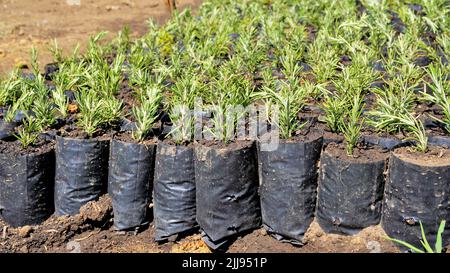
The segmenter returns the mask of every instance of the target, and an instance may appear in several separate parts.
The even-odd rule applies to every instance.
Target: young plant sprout
[[[38,60],[38,54],[37,49],[33,46],[31,49],[31,64],[34,75],[38,75],[40,72],[40,70]]]
[[[361,119],[361,116],[363,108],[362,97],[355,96],[353,100],[351,110],[347,117],[342,120],[339,125],[340,126],[340,130],[343,134],[345,138],[346,142],[346,150],[348,155],[351,156],[353,155],[353,151],[357,144],[359,140],[364,119]]]
[[[387,239],[399,244],[403,246],[408,248],[415,253],[441,253],[443,249],[442,235],[444,231],[446,223],[447,222],[443,219],[440,223],[437,234],[436,235],[436,242],[434,248],[430,245],[426,237],[425,233],[424,228],[421,221],[419,221],[421,234],[421,238],[420,242],[422,246],[422,249],[411,244],[407,242],[393,238],[387,237]]]
[[[346,97],[333,94],[327,92],[323,103],[321,107],[325,114],[322,120],[325,121],[328,127],[331,131],[336,133],[340,132],[341,124],[347,108],[348,108],[348,101]]]
[[[418,116],[413,116],[410,112],[399,117],[399,123],[406,126],[406,130],[411,135],[407,137],[406,140],[412,140],[415,142],[415,146],[417,150],[423,153],[427,152],[428,144],[428,139],[424,126],[422,122],[419,118]]]
[[[178,80],[171,90],[172,93],[167,102],[169,117],[173,124],[172,129],[169,134],[175,142],[179,144],[186,141],[190,141],[193,137],[194,123],[194,117],[191,109],[193,109],[196,95],[197,94],[199,85],[195,78],[190,78],[186,77]]]
[[[68,113],[69,99],[66,95],[65,90],[59,86],[56,86],[52,93],[53,102],[54,102],[61,117],[63,118],[67,117]]]
[[[50,48],[49,46],[49,51],[51,52],[54,61],[60,64],[64,62],[64,60],[62,50],[59,46],[57,40],[55,39],[53,40],[53,44]]]
[[[17,129],[17,133],[13,134],[21,144],[23,149],[24,148],[28,148],[27,147],[34,144],[38,136],[38,131],[40,130],[41,126],[34,117],[27,115],[25,119],[24,118],[23,123],[21,127]]]
[[[121,115],[122,107],[122,102],[115,99],[116,98],[110,97],[100,98],[97,92],[90,90],[84,89],[76,94],[76,98],[80,112],[80,115],[78,121],[78,125],[91,137],[101,126],[106,125],[110,125],[117,121]]]
[[[16,75],[15,77],[16,72],[12,72],[10,76],[7,79],[0,81],[0,106],[5,106],[10,104],[14,102],[19,95],[21,91],[20,88],[20,80],[16,79]]]
[[[12,122],[15,118],[19,110],[26,109],[27,109],[31,106],[33,102],[32,98],[32,94],[28,92],[23,92],[19,98],[10,106],[4,118],[6,122]],[[23,86],[23,84],[20,85]]]
[[[103,118],[102,107],[100,101],[101,101],[98,96],[95,92],[82,89],[80,93],[76,94],[78,105],[80,112],[80,116],[78,124],[89,136],[92,136],[100,125],[103,123]]]
[[[296,132],[302,128],[306,123],[301,123],[298,118],[298,114],[306,103],[306,99],[308,95],[305,88],[301,87],[297,80],[291,83],[281,82],[280,90],[276,91],[266,87],[260,95],[261,96],[270,100],[270,104],[275,107],[279,111],[278,118],[278,125],[281,138],[288,139],[294,136]]]
[[[136,121],[136,129],[132,133],[133,138],[138,141],[143,141],[148,135],[152,127],[158,116],[158,111],[162,98],[162,94],[158,89],[154,88],[147,88],[145,92],[141,92],[140,99],[141,106],[134,106],[132,110],[134,116]]]
[[[444,81],[444,77],[446,77],[446,75],[442,69],[437,66],[432,65],[427,71],[428,74],[432,81],[433,82],[429,85],[424,84],[426,89],[428,85],[431,89],[431,94],[427,93],[426,90],[422,93],[424,100],[435,104],[439,106],[442,110],[443,115],[442,119],[432,116],[431,117],[436,120],[444,124],[444,127],[449,134],[450,132],[450,86]]]
[[[122,116],[123,106],[123,102],[111,96],[112,97],[105,97],[101,99],[101,103],[103,110],[103,116],[104,124],[111,126],[113,126]]]
[[[104,62],[104,57],[107,51],[107,48],[99,44],[99,42],[105,38],[107,35],[109,33],[104,31],[99,33],[95,36],[89,38],[88,46],[86,55],[88,60],[92,62],[93,63],[100,63]]]
[[[399,80],[392,80],[385,91],[377,88],[373,90],[377,98],[375,108],[368,113],[370,118],[366,122],[378,131],[384,131],[391,133],[399,132],[406,129],[406,124],[399,121],[399,117],[409,116],[407,115],[413,108],[415,97],[414,93],[411,87]]]
[[[338,67],[338,63],[339,59],[337,55],[336,49],[327,45],[327,40],[328,38],[325,34],[318,37],[317,36],[314,42],[310,45],[309,50],[310,54],[306,56],[309,60],[308,62],[311,66],[314,72],[319,83],[324,83],[329,81],[336,73],[336,68]]]
[[[51,102],[45,95],[39,95],[35,100],[32,107],[32,110],[35,116],[36,121],[38,124],[40,130],[42,131],[56,123],[56,120],[55,109],[52,107]]]

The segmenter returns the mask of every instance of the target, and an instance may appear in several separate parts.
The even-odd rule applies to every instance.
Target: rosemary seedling
[[[23,122],[22,126],[21,126],[17,129],[17,133],[13,134],[21,144],[22,148],[26,148],[34,144],[39,135],[38,133],[40,126],[40,125],[34,117],[30,116],[27,115]]]
[[[148,88],[145,93],[143,92],[141,93],[140,100],[141,105],[133,107],[132,111],[136,121],[136,129],[132,133],[133,138],[138,141],[143,141],[148,135],[152,128],[152,127],[158,116],[158,111],[162,98],[162,94],[158,89],[154,88]]]

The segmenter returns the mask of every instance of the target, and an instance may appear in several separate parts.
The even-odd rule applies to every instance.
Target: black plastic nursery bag
[[[300,245],[302,244],[303,236],[314,218],[317,182],[317,164],[320,158],[322,143],[322,136],[309,141],[287,142],[278,143],[278,149],[271,151],[263,151],[258,144],[258,154],[260,178],[261,183],[259,191],[261,196],[261,207],[263,226],[278,239]]]
[[[151,201],[151,189],[153,182],[154,165],[155,145],[149,145],[133,143],[128,143],[117,140],[112,140],[110,150],[108,185],[108,192],[111,197],[114,214],[114,225],[117,230],[124,230],[139,227],[148,223],[149,219],[149,205]]]
[[[197,145],[195,149],[195,176],[197,191],[197,220],[201,228],[213,242],[217,242],[248,230],[260,227],[261,223],[261,218],[260,203],[258,193],[258,178],[255,146],[253,142],[235,148],[228,146],[224,148],[210,147],[202,145]]]
[[[338,158],[329,153],[325,150],[322,155],[320,166],[320,172],[318,192],[317,211],[316,215],[319,225],[325,232],[351,235],[355,234],[365,227],[378,224],[380,220],[384,183],[384,175],[386,160],[375,160],[371,162],[354,162]]]
[[[54,212],[53,197],[54,173],[55,164],[54,151],[50,151],[19,156],[0,154],[0,216],[10,225],[15,227],[19,226],[39,224],[48,218]]]
[[[79,213],[80,207],[90,201],[95,200],[104,193],[107,185],[108,174],[109,140],[65,138],[56,136],[56,166],[55,189],[55,209],[57,215],[73,215]]]
[[[383,207],[382,226],[388,235],[393,238],[405,241],[415,246],[421,246],[420,241],[421,235],[419,221],[422,223],[425,231],[426,238],[431,245],[434,246],[439,225],[441,220],[447,220],[447,225],[442,236],[443,246],[450,244],[450,230],[448,227],[450,223],[450,166],[423,166],[403,160],[394,153],[390,158],[389,171],[387,182]]]
[[[154,200],[155,232],[156,241],[163,241],[174,235],[191,230],[197,227],[196,218],[196,194],[194,167],[194,151],[192,146],[172,145],[163,142],[158,144],[155,161],[154,191],[153,196]]]

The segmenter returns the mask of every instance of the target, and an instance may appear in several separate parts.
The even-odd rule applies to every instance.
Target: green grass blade
[[[432,253],[434,252],[430,245],[429,244],[426,238],[423,226],[421,222],[422,221],[419,221],[421,232],[422,239],[421,242],[423,246],[428,253]]]
[[[442,234],[445,228],[446,221],[444,220],[442,220],[439,227],[437,234],[435,246],[435,252],[437,253],[441,253],[442,251]]]
[[[412,250],[413,252],[418,253],[425,253],[424,251],[406,242],[396,239],[388,237],[386,237],[387,239],[404,246]]]

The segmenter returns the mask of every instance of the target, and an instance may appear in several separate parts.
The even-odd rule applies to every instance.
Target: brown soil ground
[[[203,242],[199,234],[193,234],[174,243],[157,244],[154,240],[154,228],[152,224],[138,233],[130,232],[116,232],[113,227],[112,208],[110,198],[106,195],[96,202],[91,202],[82,207],[80,214],[74,216],[52,217],[40,225],[17,228],[6,227],[5,223],[0,220],[0,253],[9,252],[123,252],[156,253],[177,253],[181,252],[198,253],[211,252]],[[316,222],[313,222],[306,235],[306,244],[302,247],[295,247],[289,244],[279,242],[266,233],[264,229],[258,229],[239,238],[229,247],[228,252],[239,253],[262,253],[273,252],[280,253],[293,252],[297,253],[320,252],[344,252],[348,253],[365,252],[398,252],[397,248],[389,241],[384,238],[385,234],[380,226],[370,227],[353,236],[346,236],[324,233]]]
[[[130,26],[133,36],[143,35],[147,29],[147,19],[152,18],[161,24],[171,16],[166,0],[38,0],[0,0],[0,76],[10,72],[13,67],[29,63],[29,55],[31,47],[35,46],[40,54],[39,60],[42,67],[52,61],[51,54],[47,49],[52,45],[54,38],[67,55],[79,42],[82,49],[83,49],[89,36],[105,30],[111,33],[117,33],[126,25]],[[200,5],[201,0],[177,0],[179,10],[190,6],[194,8]],[[77,1],[81,4],[76,6]]]

